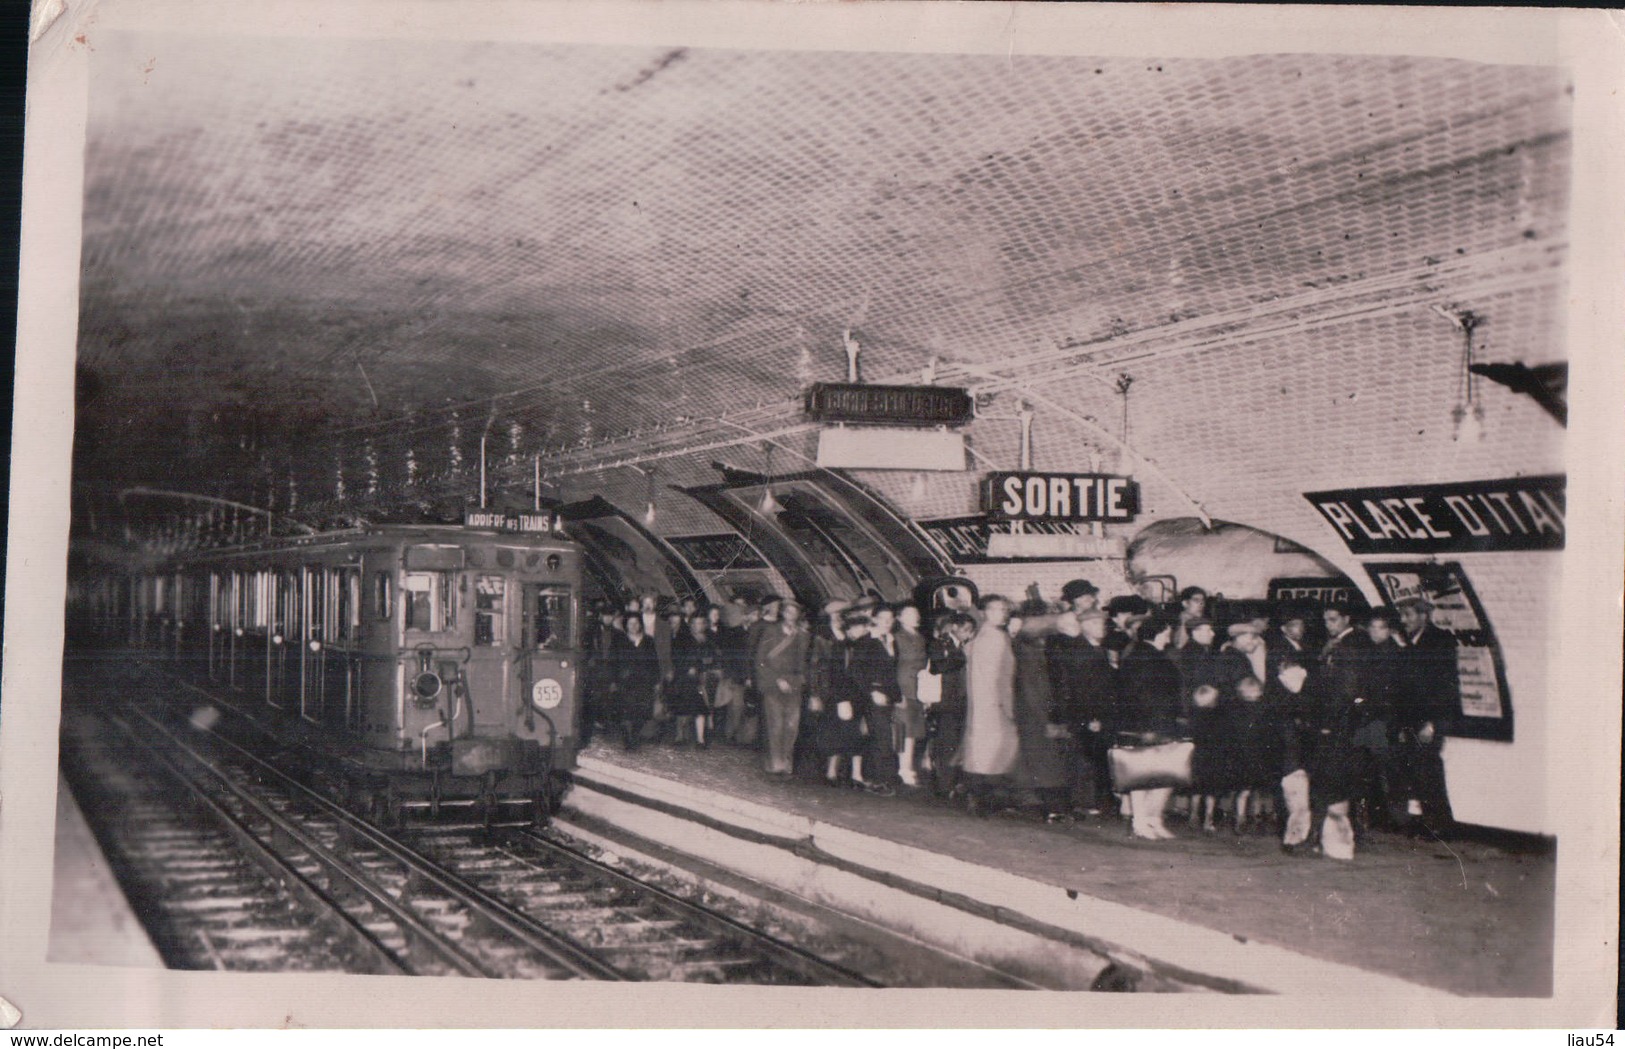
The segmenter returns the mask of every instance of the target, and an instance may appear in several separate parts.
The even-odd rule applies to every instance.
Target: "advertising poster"
[[[1504,741],[1513,739],[1512,709],[1505,679],[1503,657],[1491,626],[1461,565],[1455,562],[1441,563],[1389,563],[1367,564],[1366,568],[1389,605],[1414,597],[1425,598],[1433,607],[1431,614],[1434,624],[1454,634],[1457,644],[1461,720],[1455,735]]]

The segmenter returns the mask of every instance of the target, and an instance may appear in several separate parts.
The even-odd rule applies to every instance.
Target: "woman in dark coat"
[[[688,621],[686,628],[674,639],[672,655],[674,678],[667,697],[667,709],[677,721],[675,733],[678,742],[683,741],[685,725],[692,722],[695,744],[701,748],[707,747],[707,723],[711,710],[711,699],[720,676],[721,664],[717,647],[710,637],[708,620],[702,615],[693,615]]]
[[[644,625],[640,614],[626,616],[624,634],[616,634],[611,654],[614,696],[612,707],[614,718],[621,730],[624,745],[627,750],[636,750],[640,730],[653,716],[656,697],[662,678],[660,657],[653,640],[644,633]]]
[[[1199,817],[1196,807],[1199,800],[1203,832],[1210,834],[1217,833],[1214,819],[1218,798],[1236,789],[1230,710],[1221,703],[1221,695],[1215,684],[1204,682],[1191,691],[1190,730],[1195,746],[1192,762],[1192,823]]]
[[[1369,777],[1370,752],[1359,744],[1360,734],[1367,722],[1357,666],[1350,659],[1330,659],[1314,680],[1314,703],[1306,759],[1309,774],[1311,804],[1315,812],[1324,814],[1321,830],[1322,852],[1332,858],[1353,859],[1354,837],[1349,815],[1350,804]]]
[[[862,643],[869,631],[869,616],[865,612],[849,611],[842,616],[843,637],[833,648],[823,702],[824,714],[817,728],[817,746],[825,762],[825,779],[831,786],[838,785],[841,758],[849,758],[852,785],[868,787],[863,778],[863,757],[866,746],[866,721],[870,700],[865,678],[864,653]]]
[[[1153,617],[1139,624],[1137,642],[1125,654],[1118,675],[1118,710],[1113,720],[1119,731],[1136,737],[1140,743],[1151,744],[1178,738],[1186,729],[1181,723],[1181,682],[1178,669],[1166,653],[1173,634],[1173,625],[1160,617]],[[1133,836],[1146,839],[1165,839],[1175,837],[1163,824],[1164,815],[1173,787],[1133,790],[1129,793]]]
[[[1236,683],[1236,696],[1230,710],[1235,779],[1238,795],[1236,805],[1236,831],[1238,835],[1246,831],[1249,815],[1249,801],[1255,802],[1251,811],[1261,817],[1265,798],[1272,800],[1282,777],[1285,722],[1288,716],[1281,703],[1269,694],[1264,683],[1248,675]]]

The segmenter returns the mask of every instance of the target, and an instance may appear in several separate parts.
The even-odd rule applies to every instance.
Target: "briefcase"
[[[1115,746],[1109,749],[1108,756],[1114,792],[1118,793],[1167,787],[1177,788],[1190,786],[1192,782],[1192,762],[1195,746],[1192,741],[1172,741],[1147,745]]]

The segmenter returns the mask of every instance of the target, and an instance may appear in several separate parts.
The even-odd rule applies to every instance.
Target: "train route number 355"
[[[556,707],[563,701],[563,689],[559,682],[552,678],[543,678],[534,683],[532,690],[532,700],[537,708],[546,710]]]

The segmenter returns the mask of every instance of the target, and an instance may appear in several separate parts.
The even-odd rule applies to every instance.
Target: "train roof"
[[[378,524],[368,526],[256,541],[228,546],[214,546],[170,554],[161,560],[163,565],[179,565],[216,560],[233,560],[265,555],[275,556],[298,551],[326,551],[350,546],[381,547],[418,542],[445,543],[461,540],[498,540],[507,545],[528,546],[540,549],[574,550],[580,547],[574,539],[549,531],[529,531],[461,524]]]

